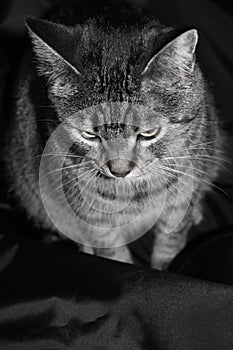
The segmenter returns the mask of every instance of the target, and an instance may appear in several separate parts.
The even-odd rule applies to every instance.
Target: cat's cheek
[[[76,141],[80,139],[81,137],[80,133],[77,129],[73,128],[70,128],[69,131],[72,138],[72,139]]]
[[[77,143],[82,145],[82,144],[84,145],[80,132],[77,128],[74,127],[69,125],[65,125],[64,128],[66,132],[69,137],[73,142],[73,143]]]

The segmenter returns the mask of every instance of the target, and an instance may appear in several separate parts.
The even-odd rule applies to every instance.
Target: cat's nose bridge
[[[134,155],[135,142],[134,141],[130,139],[117,138],[110,140],[106,140],[104,144],[103,145],[105,152],[106,157],[108,160],[113,159],[123,159],[134,160],[135,156]]]
[[[104,146],[105,148],[105,165],[113,176],[118,177],[124,177],[128,175],[132,171],[136,164],[136,157],[134,153],[135,143],[132,139],[116,138],[118,139],[107,140]]]

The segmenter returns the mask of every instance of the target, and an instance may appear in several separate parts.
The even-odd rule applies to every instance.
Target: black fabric
[[[232,228],[219,231],[211,231],[206,235],[190,242],[186,247],[173,261],[169,268],[169,271],[183,274],[205,280],[231,285],[233,286],[233,233]]]
[[[62,349],[99,350],[110,349],[118,350],[157,349],[166,350],[170,349],[209,350],[232,350],[233,338],[233,287],[201,281],[107,260],[83,254],[71,249],[47,246],[39,242],[25,241],[7,237],[1,240],[0,281],[1,298],[0,303],[0,348],[10,350]]]
[[[168,272],[161,273],[149,268],[149,260],[152,236],[150,232],[136,242],[130,245],[136,264],[142,266],[132,266],[79,253],[75,244],[70,241],[62,242],[53,246],[41,242],[41,237],[44,233],[34,228],[31,222],[25,221],[25,215],[20,212],[17,205],[13,208],[7,197],[7,188],[0,163],[0,350],[74,350],[96,349],[101,350],[155,349],[168,350],[233,350],[233,205],[232,198],[233,182],[231,164],[226,162],[227,171],[223,171],[213,192],[208,195],[205,201],[204,221],[192,230],[191,234],[194,238],[172,263]],[[230,9],[225,1],[186,1],[152,0],[147,2],[146,9],[148,13],[156,16],[168,25],[198,28],[201,38],[198,47],[198,58],[207,78],[210,82],[218,104],[220,118],[228,135],[226,144],[230,161],[232,160],[233,70],[232,42],[233,24]],[[0,144],[2,142],[12,100],[12,91],[20,58],[28,44],[24,36],[23,16],[28,15],[42,15],[63,0],[41,1],[13,0],[0,4]]]

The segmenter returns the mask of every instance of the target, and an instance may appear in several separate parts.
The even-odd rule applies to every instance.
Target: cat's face
[[[140,30],[136,27],[129,30],[104,29],[91,22],[84,28],[79,27],[73,29],[38,20],[29,20],[28,24],[34,43],[34,49],[37,56],[41,74],[48,77],[48,95],[54,107],[61,122],[66,121],[66,131],[73,143],[72,152],[93,161],[93,167],[104,176],[114,179],[128,179],[145,176],[149,165],[156,162],[160,162],[167,156],[169,151],[181,147],[180,140],[186,140],[190,124],[198,110],[202,97],[202,81],[199,70],[195,63],[195,57],[194,53],[197,40],[197,34],[195,30],[189,30],[168,43],[164,38],[166,44],[152,56],[151,42],[156,42],[155,33],[148,33],[146,28]],[[161,173],[152,171],[150,175],[155,178],[160,177]],[[60,35],[61,43],[56,39]],[[162,28],[163,34],[167,31]]]
[[[142,176],[147,166],[157,158],[161,157],[164,149],[163,145],[165,137],[169,140],[167,133],[168,123],[165,117],[159,118],[153,110],[147,109],[142,105],[120,102],[108,102],[87,108],[69,117],[64,123],[64,128],[73,145],[72,152],[77,155],[81,155],[85,158],[93,161],[97,169],[103,174],[108,177],[115,178],[130,178],[136,176]]]

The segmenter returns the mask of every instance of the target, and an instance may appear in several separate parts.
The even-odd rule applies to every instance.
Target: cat
[[[196,29],[180,30],[165,26],[157,19],[144,15],[142,11],[131,3],[124,1],[94,3],[90,1],[69,3],[47,19],[26,18],[26,26],[32,42],[32,52],[27,54],[21,69],[14,101],[15,109],[14,116],[6,138],[6,169],[11,192],[18,200],[20,205],[39,227],[55,232],[61,227],[66,230],[65,234],[80,243],[80,250],[121,261],[134,263],[127,244],[151,228],[154,234],[154,241],[151,258],[151,267],[158,269],[166,269],[174,258],[186,245],[190,228],[202,219],[202,203],[205,193],[211,189],[211,185],[218,175],[220,167],[218,156],[222,149],[222,136],[213,98],[197,62],[195,53],[199,35]],[[60,173],[63,182],[61,186],[69,207],[80,219],[77,225],[68,215],[65,207],[54,194],[58,188],[48,181],[42,191],[39,182],[39,170],[43,157],[44,177]],[[64,123],[69,146],[65,156],[62,136],[50,142],[46,157],[42,156],[46,143],[57,128]],[[43,191],[49,197],[47,209],[42,198]],[[157,214],[158,208],[164,199],[162,210]],[[84,184],[79,186],[83,178]],[[48,215],[49,210],[54,214]]]

